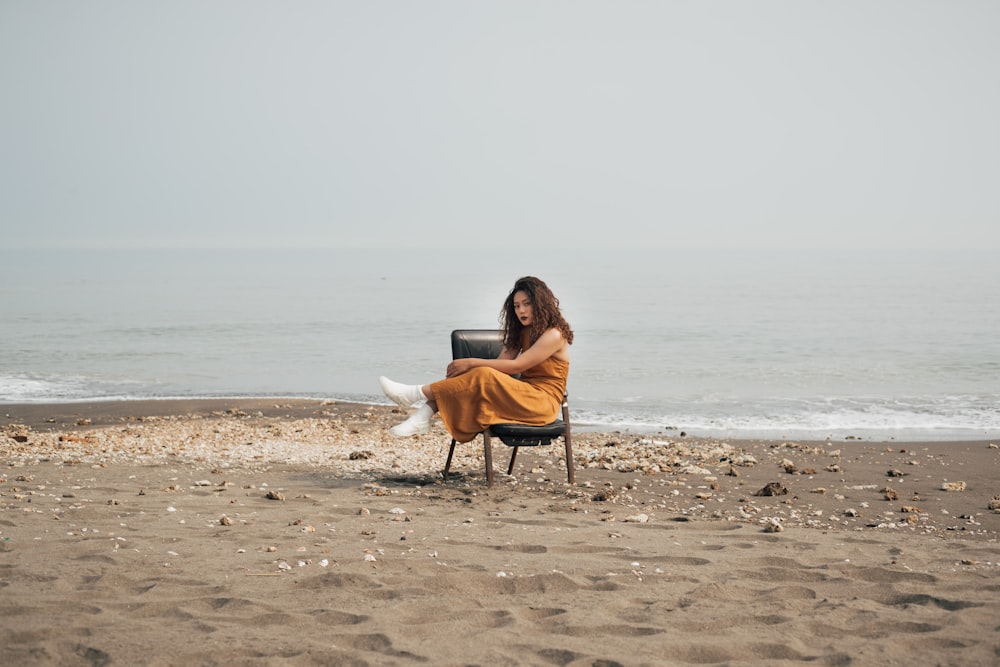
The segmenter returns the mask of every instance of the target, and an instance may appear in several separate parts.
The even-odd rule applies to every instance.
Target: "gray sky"
[[[342,2],[177,1],[57,2],[0,0],[0,220],[3,246],[463,246],[483,237],[502,247],[552,246],[564,239],[585,247],[853,247],[1000,248],[1000,2],[920,1],[838,2],[564,1]]]

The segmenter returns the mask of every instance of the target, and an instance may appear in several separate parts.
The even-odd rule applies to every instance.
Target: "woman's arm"
[[[447,377],[452,377],[463,374],[476,367],[489,367],[510,375],[518,374],[540,363],[557,352],[565,345],[565,341],[559,329],[552,328],[543,333],[541,337],[528,349],[518,354],[514,351],[505,348],[496,359],[489,359],[467,358],[454,360],[449,365],[447,371]]]

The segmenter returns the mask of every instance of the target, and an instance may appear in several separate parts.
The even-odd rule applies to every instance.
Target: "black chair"
[[[568,406],[568,394],[562,401],[562,418],[543,426],[529,426],[517,424],[493,424],[482,431],[487,480],[489,486],[493,485],[494,478],[493,471],[491,437],[497,437],[506,445],[513,448],[508,468],[507,475],[512,474],[518,449],[524,446],[539,446],[551,444],[552,440],[561,436],[565,444],[565,455],[568,481],[572,484],[574,480],[571,433]],[[497,358],[502,350],[501,332],[497,330],[454,330],[451,335],[451,342],[453,359],[466,358]],[[447,479],[457,441],[452,438],[443,477]]]

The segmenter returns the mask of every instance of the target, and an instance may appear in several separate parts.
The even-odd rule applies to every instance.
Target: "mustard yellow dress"
[[[519,379],[491,368],[479,367],[461,375],[433,383],[431,387],[442,421],[455,440],[462,443],[470,441],[491,424],[509,423],[539,426],[551,423],[559,414],[566,387],[570,362],[550,357],[537,365],[522,372]]]

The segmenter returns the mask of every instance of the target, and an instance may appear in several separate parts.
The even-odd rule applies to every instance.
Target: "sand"
[[[404,415],[389,407],[279,400],[136,402],[0,407],[0,663],[7,665],[746,665],[752,664],[885,665],[1000,665],[1000,515],[989,506],[1000,491],[1000,449],[992,442],[922,443],[714,441],[663,434],[575,432],[576,484],[567,484],[561,446],[521,451],[513,476],[505,475],[508,448],[496,443],[497,484],[485,484],[481,439],[458,448],[451,479],[440,480],[449,440],[438,421],[430,435],[399,441],[384,432]],[[757,495],[769,484],[782,495]]]

